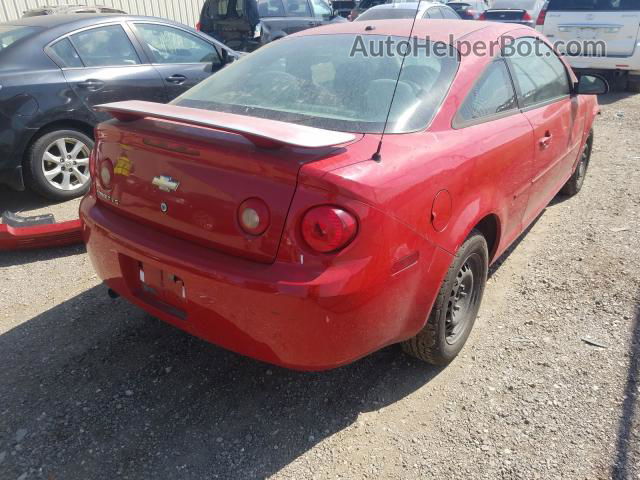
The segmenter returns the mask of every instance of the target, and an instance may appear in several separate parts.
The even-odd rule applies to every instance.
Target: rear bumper
[[[383,347],[411,337],[423,326],[451,259],[449,254],[425,241],[416,263],[394,274],[380,275],[381,258],[369,258],[316,271],[303,265],[276,261],[272,264],[261,264],[219,253],[138,225],[96,204],[94,197],[86,196],[81,205],[80,213],[87,250],[98,276],[114,291],[151,314],[187,332],[238,353],[281,366],[303,370],[321,370],[344,365]],[[182,279],[185,289],[184,298],[177,298],[169,305],[152,299],[140,279],[140,266]]]
[[[9,225],[0,224],[0,251],[5,250],[15,250],[57,247],[81,243],[81,231],[79,219],[55,224],[27,227],[13,227]]]

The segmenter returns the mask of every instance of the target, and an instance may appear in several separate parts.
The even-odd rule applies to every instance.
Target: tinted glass
[[[240,17],[244,16],[244,0],[208,0],[208,1],[204,9],[208,17],[212,19],[223,19],[227,17],[229,13],[234,14]]]
[[[346,34],[328,36],[322,35],[283,39],[268,45],[221,70],[174,101],[178,105],[272,119],[340,131],[381,133],[388,113],[402,57],[351,55],[356,35]],[[426,127],[444,98],[458,67],[458,55],[437,56],[431,51],[418,55],[407,56],[389,115],[388,131],[397,133],[418,130]],[[388,37],[369,35],[367,39],[382,42]],[[397,42],[403,38],[391,37]]]
[[[294,17],[307,17],[311,16],[311,14],[307,0],[285,0],[287,13],[287,16]]]
[[[218,62],[219,58],[214,46],[203,40],[181,30],[170,27],[159,25],[137,23],[136,28],[142,41],[147,45],[153,58],[153,62],[161,64],[194,63],[210,63],[214,61]]]
[[[50,47],[51,49],[63,63],[63,67],[74,68],[83,67],[82,62],[77,52],[74,48],[69,39],[66,38],[60,41],[59,41]]]
[[[568,95],[570,92],[570,88],[566,70],[563,64],[552,50],[545,44],[532,38],[524,38],[517,41],[514,48],[509,56],[516,82],[519,86],[522,105],[526,107],[532,105]],[[523,43],[528,45],[519,45]]]
[[[282,0],[259,0],[257,6],[258,4],[258,12],[260,17],[281,17],[285,16],[284,4],[283,4]]]
[[[413,18],[416,13],[415,9],[380,8],[379,8],[373,8],[366,11],[357,17],[355,21],[367,21],[387,19],[404,19]]]
[[[17,26],[7,25],[0,25],[0,51],[4,50],[17,41],[30,35],[38,31],[38,28]]]
[[[86,67],[105,66],[135,65],[140,63],[137,54],[122,27],[116,25],[92,29],[75,34],[71,37],[72,41],[82,60]]]
[[[432,7],[427,10],[426,15],[424,18],[437,19],[441,19],[443,18],[439,7]]]
[[[549,11],[583,11],[640,11],[640,0],[550,0],[548,8]]]
[[[462,122],[469,122],[474,120],[499,114],[517,108],[516,95],[504,60],[498,60],[491,64],[469,93],[458,113],[456,120]]]

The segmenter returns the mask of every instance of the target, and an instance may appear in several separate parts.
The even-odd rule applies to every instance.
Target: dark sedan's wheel
[[[593,134],[590,134],[583,148],[579,162],[574,173],[562,188],[561,193],[567,196],[575,196],[582,188],[589,164],[592,149],[593,139]]]
[[[479,232],[473,231],[457,253],[444,280],[426,325],[415,337],[402,343],[403,351],[417,358],[436,365],[445,365],[451,362],[463,348],[475,321],[481,302],[486,282],[488,269],[488,252],[486,240]]]
[[[83,133],[76,130],[58,130],[44,134],[33,143],[27,154],[25,169],[27,182],[32,190],[41,195],[52,200],[61,201],[82,196],[86,193],[90,186],[89,163],[90,154],[94,144],[93,140]]]

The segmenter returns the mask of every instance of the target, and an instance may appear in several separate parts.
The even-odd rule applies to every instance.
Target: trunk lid
[[[298,145],[285,145],[274,132],[269,139],[268,127],[280,128],[281,122],[246,117],[232,121],[236,116],[196,110],[195,115],[216,119],[210,123],[230,125],[209,128],[188,115],[194,109],[141,102],[122,102],[111,107],[98,107],[124,120],[104,123],[98,127],[95,165],[98,179],[104,165],[112,169],[111,182],[105,186],[101,180],[94,183],[99,202],[123,215],[156,229],[210,248],[268,264],[275,259],[290,203],[295,191],[298,172],[302,164],[322,158],[336,149],[332,146],[322,145],[318,148],[318,132],[310,132],[315,134],[313,147],[305,148],[296,131],[304,133],[310,128],[288,124],[287,138],[299,139]],[[265,203],[269,211],[270,220],[267,230],[261,235],[249,235],[242,230],[238,220],[238,209],[242,202],[257,197]],[[337,141],[356,137],[338,132],[327,132],[327,137]],[[116,106],[134,106],[128,109]]]
[[[594,10],[580,11],[564,11],[553,10],[553,3],[550,3],[550,7],[546,13],[543,31],[552,41],[563,40],[564,42],[575,41],[581,42],[584,46],[583,50],[588,56],[603,55],[597,51],[590,52],[587,46],[595,41],[604,41],[606,45],[606,56],[629,56],[633,54],[637,39],[640,22],[640,11],[598,11]],[[562,54],[566,52],[559,49]]]
[[[523,17],[527,11],[523,9],[492,9],[490,10],[486,10],[484,13],[486,20],[495,21],[501,21],[506,22],[511,21],[518,22],[523,20]]]

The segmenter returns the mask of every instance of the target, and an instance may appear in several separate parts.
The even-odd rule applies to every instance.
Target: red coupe
[[[440,20],[417,20],[412,34],[428,46],[400,56],[387,48],[408,39],[412,20],[340,23],[287,37],[234,62],[168,105],[132,101],[101,106],[115,118],[98,126],[91,164],[93,183],[80,208],[84,239],[95,269],[114,295],[118,294],[152,314],[192,334],[239,353],[290,368],[316,371],[346,364],[387,345],[401,342],[406,352],[434,364],[447,364],[460,352],[472,329],[481,301],[489,267],[560,192],[575,195],[583,184],[593,143],[592,125],[599,106],[593,94],[606,92],[606,82],[596,76],[575,77],[571,69],[533,28],[507,24]],[[491,45],[508,36],[510,48],[487,53],[461,46]]]

